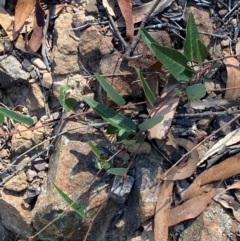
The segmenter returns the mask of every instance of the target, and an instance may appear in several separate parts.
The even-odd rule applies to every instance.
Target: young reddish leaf
[[[43,29],[45,24],[44,17],[45,13],[43,9],[41,7],[39,0],[37,0],[36,4],[34,24],[33,28],[33,32],[30,39],[28,43],[26,43],[26,50],[27,48],[28,52],[33,53],[37,52],[37,51],[40,47],[42,43],[43,36]]]
[[[36,2],[36,0],[18,0],[16,5],[15,12],[14,29],[15,33],[16,32],[22,27],[26,20],[29,16],[30,14],[33,10],[35,6]]]
[[[133,39],[134,35],[134,26],[132,14],[132,5],[131,0],[118,0],[118,4],[121,10],[121,12],[124,18],[126,25],[126,39],[127,43],[131,43]]]

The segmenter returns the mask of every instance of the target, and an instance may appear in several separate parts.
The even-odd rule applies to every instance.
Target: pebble
[[[8,181],[6,183],[4,186],[5,188],[9,190],[18,192],[22,191],[26,189],[28,184],[27,183],[26,178],[26,174],[24,172],[20,172],[22,173],[19,173]]]
[[[48,73],[44,73],[42,77],[42,83],[41,81],[42,86],[48,89],[50,89],[52,86],[52,77],[51,73],[47,72]]]
[[[221,18],[225,16],[227,14],[228,10],[226,9],[221,9],[218,13]]]
[[[34,67],[28,59],[24,59],[22,63],[23,68],[27,71],[30,72],[34,69]]]
[[[229,38],[225,40],[222,40],[221,42],[221,46],[224,47],[228,47],[230,44],[230,39]]]
[[[33,64],[40,69],[45,70],[46,70],[46,66],[43,61],[39,58],[31,58],[31,63]]]

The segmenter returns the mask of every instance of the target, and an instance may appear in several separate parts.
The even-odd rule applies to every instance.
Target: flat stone
[[[100,205],[104,203],[107,197],[109,188],[108,182],[103,182],[96,176],[97,170],[93,161],[93,155],[87,141],[92,140],[101,145],[108,146],[104,140],[101,132],[90,132],[85,127],[80,129],[71,131],[63,135],[59,140],[56,148],[49,162],[49,170],[46,182],[42,187],[42,191],[33,210],[33,224],[37,231],[41,230],[46,224],[67,207],[65,202],[50,183],[49,181],[53,182],[63,191],[69,195],[74,201],[76,198],[81,205],[87,212],[87,220],[81,219],[74,211],[70,211],[67,215],[63,217],[44,230],[39,236],[39,238],[50,238],[54,240],[59,240],[62,238],[73,241],[78,241],[83,239],[90,224],[89,220],[95,215]],[[117,206],[111,199],[99,215],[88,239],[89,241],[103,240],[109,226],[111,220],[115,214]],[[64,128],[64,130],[74,127],[81,127],[82,124],[69,121]],[[96,178],[93,185],[91,185],[92,178]]]
[[[5,183],[4,187],[9,190],[17,192],[20,192],[26,189],[28,184],[26,180],[27,178],[25,173],[24,172],[20,172]]]
[[[78,41],[70,35],[75,36],[75,33],[71,30],[72,26],[72,14],[70,13],[61,13],[55,22],[54,29],[53,33],[54,33],[53,53],[53,57],[52,68],[53,75],[67,75],[71,73],[74,73],[79,72],[78,55]]]
[[[0,206],[2,222],[5,228],[13,232],[21,237],[28,237],[32,234],[33,230],[33,228],[31,224],[32,223],[32,219],[31,215],[30,208],[25,207],[24,204],[23,196],[22,192],[18,193],[14,192],[4,189],[1,193]]]
[[[7,87],[12,86],[16,84],[18,84],[22,82],[26,82],[26,80],[30,77],[29,73],[28,73],[22,69],[22,65],[20,63],[14,56],[10,55],[1,60],[0,63],[0,82],[2,87]]]
[[[52,82],[52,77],[51,73],[44,73],[42,77],[42,81],[41,82],[42,86],[48,89],[51,89],[53,81]]]

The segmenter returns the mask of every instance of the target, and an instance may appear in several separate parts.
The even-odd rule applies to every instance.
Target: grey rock
[[[230,115],[224,115],[220,116],[217,116],[216,119],[216,123],[218,128],[222,128],[221,131],[220,130],[218,134],[221,135],[225,136],[226,135],[232,131],[233,130],[231,125],[226,125],[228,126],[222,127],[225,125],[230,121],[231,121],[233,117]]]
[[[2,87],[7,87],[24,82],[30,77],[29,73],[28,73],[22,69],[22,65],[20,63],[14,56],[10,55],[5,58],[3,58],[0,62],[0,83]]]

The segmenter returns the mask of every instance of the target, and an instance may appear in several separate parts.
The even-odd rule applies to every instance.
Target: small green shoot
[[[65,112],[69,112],[69,111],[73,110],[73,109],[77,104],[77,100],[73,98],[70,98],[66,97],[66,94],[67,90],[71,89],[72,87],[68,85],[66,86],[64,86],[60,87],[59,94],[59,101]]]
[[[71,207],[78,215],[84,219],[85,219],[86,215],[84,208],[81,207],[78,203],[74,201],[58,187],[57,186],[57,185],[52,182],[53,185],[59,194],[70,207],[71,205]]]
[[[148,84],[142,74],[140,70],[136,68],[135,69],[140,80],[144,91],[145,95],[148,100],[148,101],[152,107],[153,107],[156,100],[156,99]]]

